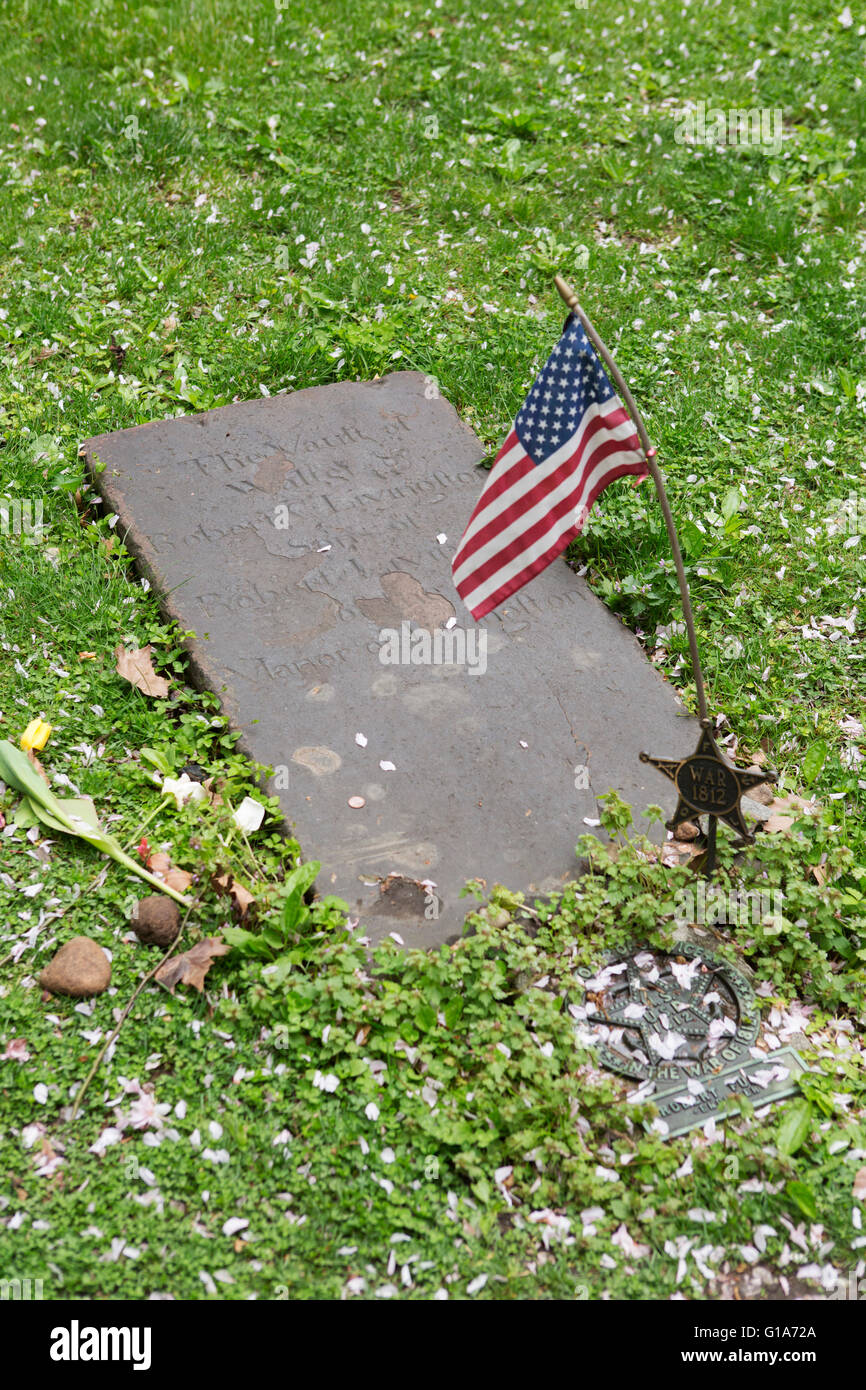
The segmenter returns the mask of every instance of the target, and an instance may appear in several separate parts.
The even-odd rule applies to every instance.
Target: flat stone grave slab
[[[640,750],[677,757],[697,739],[698,728],[626,628],[561,559],[477,625],[454,590],[449,563],[485,481],[480,441],[420,373],[400,372],[374,382],[329,385],[136,427],[92,439],[84,446],[94,480],[145,574],[162,595],[165,611],[195,637],[189,643],[193,674],[217,693],[249,756],[276,769],[272,782],[305,857],[322,860],[318,889],[344,897],[373,940],[395,931],[408,946],[428,946],[456,936],[474,900],[458,896],[467,878],[543,895],[576,876],[575,842],[598,818],[597,797],[614,787],[639,814],[649,803],[669,804],[672,792],[659,773],[639,761]]]

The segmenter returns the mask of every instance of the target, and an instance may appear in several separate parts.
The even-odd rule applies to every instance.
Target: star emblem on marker
[[[681,824],[703,814],[723,820],[748,843],[754,842],[754,835],[750,833],[743,817],[739,799],[752,788],[764,782],[774,782],[778,776],[774,771],[754,773],[738,768],[727,760],[713,738],[710,719],[701,720],[701,733],[695,752],[682,759],[660,758],[641,752],[640,760],[653,766],[671,780],[677,788],[679,799],[674,815],[666,824],[672,832]]]
[[[592,1022],[602,1021],[609,1026],[626,1029],[638,1035],[645,1056],[658,1066],[658,1049],[654,1047],[653,1036],[663,1036],[673,1030],[684,1039],[678,1051],[683,1054],[670,1060],[680,1065],[702,1060],[712,1053],[710,1027],[713,1021],[722,1021],[728,1016],[716,988],[716,970],[705,966],[685,990],[678,984],[668,965],[655,983],[643,979],[632,958],[628,963],[627,978],[607,989]],[[731,1035],[720,1032],[716,1041],[724,1043]],[[704,996],[715,995],[717,1002],[704,1003]]]

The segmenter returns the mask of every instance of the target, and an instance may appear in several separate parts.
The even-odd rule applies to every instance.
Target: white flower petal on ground
[[[650,1246],[636,1242],[628,1231],[623,1222],[611,1237],[612,1244],[619,1246],[627,1258],[641,1259],[650,1253]]]
[[[513,1175],[513,1165],[503,1165],[495,1170],[494,1175],[494,1182],[501,1195],[509,1207],[513,1205],[513,1201],[509,1191],[505,1184],[507,1179]]]
[[[109,1126],[102,1130],[96,1141],[90,1146],[88,1151],[97,1155],[101,1156],[109,1146],[113,1145],[121,1141],[123,1136],[122,1131],[118,1128]]]
[[[605,1209],[599,1206],[595,1206],[590,1208],[582,1210],[579,1215],[582,1225],[585,1227],[593,1225],[605,1216]]]
[[[701,966],[701,961],[694,958],[691,962],[683,963],[671,962],[670,969],[680,988],[686,991],[690,991],[694,979]]]
[[[188,800],[199,801],[207,799],[207,792],[202,784],[189,778],[188,773],[183,773],[179,779],[164,777],[162,784],[162,794],[168,796],[173,796],[179,810]]]
[[[777,1065],[771,1068],[755,1070],[749,1074],[749,1079],[764,1090],[772,1083],[786,1080],[789,1074],[789,1069],[781,1065]]]
[[[571,1219],[548,1208],[532,1211],[528,1218],[530,1222],[543,1226],[542,1237],[542,1242],[547,1250],[552,1240],[560,1240],[565,1239],[569,1232],[572,1224]]]
[[[708,1031],[708,1037],[712,1042],[726,1035],[736,1035],[736,1026],[733,1019],[726,1017],[722,1019],[715,1019],[711,1020]]]
[[[767,1224],[761,1224],[754,1229],[753,1236],[753,1242],[755,1246],[761,1254],[765,1254],[767,1246],[767,1236],[775,1237],[777,1234],[775,1228]]]
[[[238,1232],[245,1229],[249,1226],[249,1220],[244,1218],[236,1217],[231,1217],[224,1222],[222,1229],[222,1234],[228,1237],[234,1236]]]
[[[686,1042],[685,1037],[669,1029],[664,1038],[655,1033],[650,1036],[649,1045],[655,1052],[665,1060],[672,1060],[677,1052]]]
[[[616,1182],[620,1182],[620,1174],[611,1168],[601,1165],[597,1165],[595,1169],[595,1176],[605,1181]]]
[[[232,815],[236,825],[247,834],[254,833],[260,826],[265,816],[265,807],[252,797],[246,796]]]
[[[470,1281],[466,1290],[467,1294],[471,1296],[483,1289],[487,1282],[489,1276],[486,1274],[480,1274]]]
[[[317,1068],[313,1080],[313,1085],[317,1088],[329,1093],[335,1092],[339,1085],[339,1078],[333,1073],[324,1074]]]

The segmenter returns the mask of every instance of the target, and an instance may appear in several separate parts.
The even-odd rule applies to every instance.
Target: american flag
[[[571,316],[559,341],[534,384],[498,454],[451,565],[456,589],[476,620],[486,615],[550,564],[581,531],[594,500],[609,483],[624,475],[647,476],[645,457],[634,426],[610,382],[578,318]]]

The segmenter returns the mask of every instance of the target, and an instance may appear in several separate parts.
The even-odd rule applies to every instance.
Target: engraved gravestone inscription
[[[598,816],[597,797],[613,787],[639,811],[659,796],[656,774],[637,759],[643,745],[674,749],[683,741],[683,715],[674,693],[645,658],[631,635],[561,560],[478,625],[452,588],[450,559],[483,485],[482,444],[419,373],[400,372],[375,382],[328,385],[92,438],[85,447],[94,480],[169,614],[195,635],[188,647],[196,676],[216,691],[252,757],[275,768],[272,784],[306,856],[322,860],[319,888],[343,896],[374,939],[394,931],[409,945],[429,945],[458,933],[468,905],[458,894],[468,877],[544,894],[574,876],[576,840]]]

